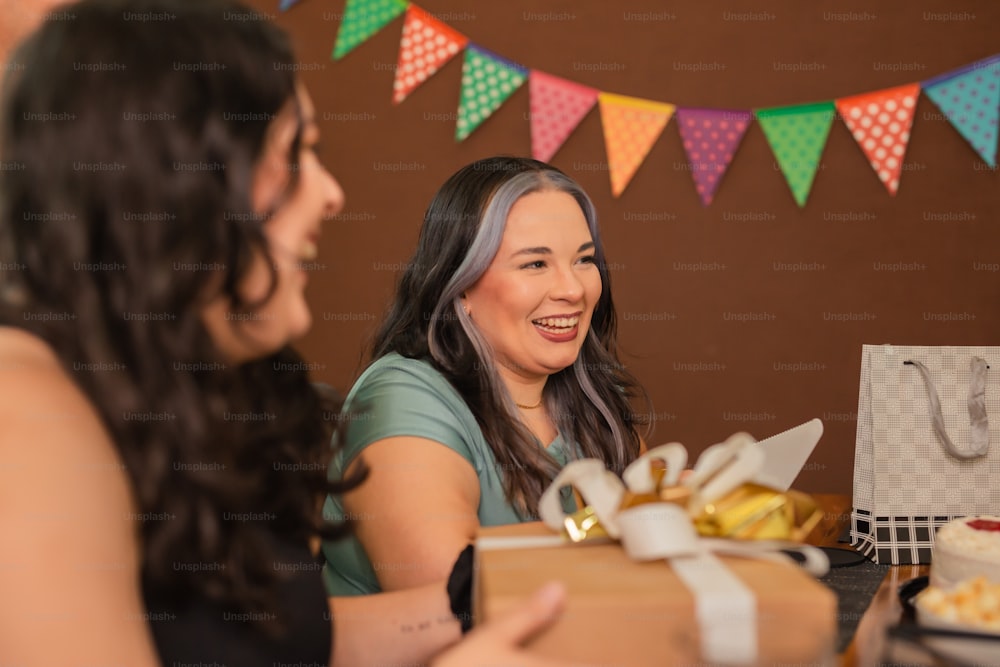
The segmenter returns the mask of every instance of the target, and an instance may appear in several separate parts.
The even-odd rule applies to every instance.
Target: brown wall
[[[841,121],[835,120],[808,205],[797,208],[758,125],[752,124],[711,206],[701,207],[673,120],[622,197],[611,198],[599,113],[594,109],[552,161],[582,183],[597,204],[613,274],[625,361],[652,396],[656,429],[651,445],[679,439],[694,453],[742,428],[762,438],[816,416],[823,418],[827,432],[796,486],[815,492],[850,492],[861,344],[990,344],[1000,340],[1000,174],[990,171],[926,97],[920,97],[899,194],[890,198]],[[1000,6],[992,0],[928,3],[851,3],[757,0],[747,21],[725,1],[683,3],[527,0],[490,3],[427,0],[417,3],[481,45],[517,62],[603,90],[688,106],[755,108],[818,101],[919,81],[1000,51]],[[397,108],[390,102],[402,17],[337,63],[329,60],[344,2],[303,0],[284,15],[277,12],[278,0],[253,0],[293,34],[308,87],[316,100],[325,146],[322,156],[347,191],[347,209],[324,232],[321,267],[309,285],[316,326],[299,347],[316,368],[316,377],[346,390],[359,370],[359,355],[391,293],[398,268],[412,253],[423,211],[437,187],[459,166],[494,153],[530,154],[527,84],[463,144],[453,142],[461,63],[459,55]],[[812,271],[776,270],[776,264],[810,264]],[[917,270],[883,270],[881,264],[919,264]],[[739,323],[733,314],[752,313],[768,319]],[[635,20],[630,12],[656,12],[652,21]],[[711,270],[686,270],[697,263],[719,266]]]

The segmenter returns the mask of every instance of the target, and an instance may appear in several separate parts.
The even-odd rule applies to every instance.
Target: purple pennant
[[[752,111],[746,110],[710,109],[700,108],[678,108],[676,114],[681,135],[698,194],[705,206],[709,205],[752,119]]]

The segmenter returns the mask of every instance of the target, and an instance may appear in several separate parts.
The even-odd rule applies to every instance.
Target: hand
[[[570,664],[531,655],[519,645],[549,626],[556,620],[564,605],[566,593],[564,587],[557,583],[550,583],[540,589],[527,601],[500,617],[470,632],[465,639],[433,662],[434,667],[473,667],[486,664],[503,665],[513,667],[559,667]]]

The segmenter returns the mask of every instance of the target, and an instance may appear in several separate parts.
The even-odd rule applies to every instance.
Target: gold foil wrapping
[[[746,483],[713,502],[705,504],[691,517],[695,529],[701,536],[749,540],[782,540],[802,542],[818,523],[822,516],[817,504],[809,495],[793,490],[782,492],[752,483]],[[668,502],[680,505],[690,511],[696,508],[688,506],[695,497],[688,486],[663,486],[654,492],[638,494],[628,491],[624,494],[620,510],[652,502]],[[565,518],[564,534],[570,541],[577,542],[609,537],[589,506]]]
[[[747,483],[712,503],[706,504],[693,519],[697,532],[704,536],[751,540],[786,540],[799,542],[804,540],[820,520],[821,514],[815,501],[808,495],[795,491],[780,492],[757,484]]]
[[[582,509],[565,517],[563,535],[572,542],[581,542],[590,539],[607,538],[608,535],[591,507],[587,506]]]

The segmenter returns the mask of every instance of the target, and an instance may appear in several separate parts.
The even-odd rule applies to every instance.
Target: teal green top
[[[346,430],[344,447],[335,455],[329,470],[330,480],[339,479],[346,468],[368,445],[381,439],[398,436],[412,436],[433,440],[457,452],[471,464],[480,482],[479,523],[484,526],[511,524],[534,519],[519,516],[504,495],[502,472],[474,416],[455,388],[427,361],[408,358],[392,353],[375,361],[356,382],[345,402],[344,415],[355,409]],[[328,594],[338,596],[373,594],[381,589],[372,565],[359,541],[352,536],[341,540],[324,542],[323,549],[326,559],[323,572]],[[330,521],[346,519],[340,500],[331,496],[325,500],[324,517]],[[561,467],[566,464],[566,446],[559,434],[546,449]],[[563,506],[569,512],[577,510],[571,489],[563,489]]]

